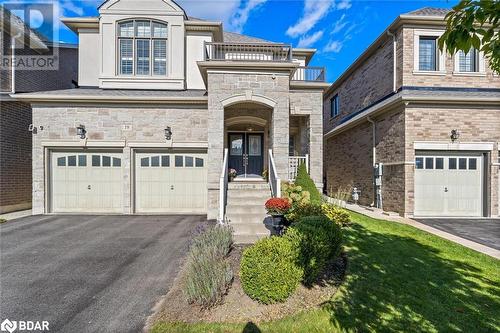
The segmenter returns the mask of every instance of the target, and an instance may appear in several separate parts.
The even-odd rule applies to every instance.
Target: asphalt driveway
[[[140,332],[154,305],[167,290],[174,280],[181,260],[186,252],[189,240],[195,228],[206,220],[200,216],[32,216],[0,225],[0,320],[49,320],[51,332]]]
[[[500,250],[500,219],[444,219],[440,218],[438,219],[415,219],[417,221],[448,233],[470,240],[497,250]]]

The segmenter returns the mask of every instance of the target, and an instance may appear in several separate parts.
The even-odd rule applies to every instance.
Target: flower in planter
[[[230,168],[228,172],[228,176],[230,180],[234,179],[237,175],[237,171],[235,169],[231,168]]]
[[[271,198],[265,203],[265,207],[269,215],[275,216],[276,215],[284,215],[288,212],[291,207],[291,205],[288,199],[282,198]]]

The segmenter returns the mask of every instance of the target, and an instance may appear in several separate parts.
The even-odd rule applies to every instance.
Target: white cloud
[[[83,2],[79,2],[77,6],[73,1],[61,1],[60,4],[62,11],[65,15],[71,14],[75,14],[78,16],[83,16],[84,14],[84,6],[87,3]]]
[[[341,50],[343,46],[343,42],[342,41],[334,40],[332,41],[331,41],[324,47],[323,51],[326,52],[339,53]]]
[[[318,31],[310,35],[308,35],[301,37],[298,43],[297,47],[302,47],[306,48],[311,46],[320,39],[321,39],[324,33],[323,31]]]
[[[333,34],[335,34],[343,30],[345,26],[350,22],[345,22],[346,14],[343,14],[340,19],[336,22],[333,28],[330,33]]]
[[[349,9],[352,5],[350,0],[343,0],[339,2],[336,7],[338,10]]]
[[[291,26],[287,29],[286,34],[291,37],[297,37],[306,33],[312,29],[322,18],[326,16],[329,11],[333,6],[334,2],[329,0],[326,1],[322,0],[305,0],[304,5],[304,12],[302,16],[295,25]]]
[[[229,23],[229,27],[232,31],[237,32],[241,32],[248,19],[251,12],[261,6],[267,2],[267,0],[248,0],[242,7],[238,9],[233,18]]]

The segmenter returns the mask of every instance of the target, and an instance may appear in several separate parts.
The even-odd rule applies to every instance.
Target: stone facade
[[[489,215],[499,216],[499,175],[498,156],[500,136],[500,105],[487,106],[479,103],[473,107],[457,103],[447,105],[444,99],[438,104],[432,102],[416,104],[399,103],[389,108],[380,109],[371,118],[376,124],[376,163],[384,163],[384,173],[382,180],[383,210],[394,211],[410,217],[413,213],[414,201],[414,160],[415,154],[414,141],[431,141],[448,142],[451,129],[459,129],[461,142],[494,142],[494,149],[488,154],[488,183],[486,187]],[[390,35],[380,38],[377,46],[371,49],[369,54],[361,56],[362,61],[352,66],[345,75],[329,89],[324,98],[324,134],[349,121],[349,115],[359,112],[380,100],[393,94],[393,41]],[[361,189],[361,204],[368,205],[374,202],[373,181],[372,125],[366,120],[328,137],[325,141],[325,168],[328,192],[334,192],[339,188],[356,186]],[[445,73],[418,73],[414,67],[414,35],[416,29],[436,29],[434,27],[404,25],[394,32],[396,40],[396,91],[405,87],[468,88],[477,88],[500,89],[500,78],[489,69],[487,59],[485,63],[485,73],[459,74],[454,71],[454,57],[450,55],[445,56]],[[331,114],[330,99],[337,94],[339,95],[340,115],[332,119]]]
[[[150,143],[154,147],[164,144],[164,149],[169,147],[164,136],[164,128],[169,125],[172,129],[172,144],[178,143],[191,142],[193,146],[206,144],[208,128],[206,107],[194,108],[190,107],[174,108],[149,107],[143,105],[136,107],[112,106],[73,106],[69,107],[37,106],[33,107],[33,123],[37,126],[43,126],[44,130],[33,136],[33,214],[41,214],[46,213],[45,208],[45,165],[48,151],[44,147],[44,142],[72,142],[78,145],[72,149],[82,149],[86,141],[80,141],[76,135],[76,127],[80,124],[85,125],[89,142],[106,142],[124,140],[123,155],[123,201],[124,213],[132,213],[131,198],[131,148],[128,143],[135,140]]]

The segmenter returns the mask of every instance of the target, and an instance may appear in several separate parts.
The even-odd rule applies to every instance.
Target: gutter
[[[372,165],[373,171],[375,170],[376,162],[376,151],[377,153],[376,146],[376,121],[375,121],[369,116],[367,116],[366,119],[368,122],[372,124]],[[375,176],[373,176],[373,191],[374,189],[373,196],[373,200],[370,206],[375,206],[376,196],[377,192],[376,194]]]
[[[391,36],[393,40],[393,92],[397,92],[397,57],[396,59],[397,53],[397,43],[395,34],[393,33],[389,30],[387,30],[387,35]]]

